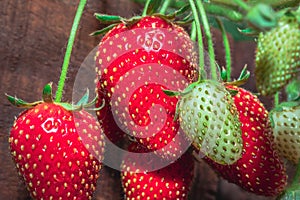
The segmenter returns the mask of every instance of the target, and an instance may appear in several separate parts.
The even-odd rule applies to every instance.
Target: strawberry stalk
[[[159,13],[161,14],[165,14],[169,5],[170,5],[171,0],[164,0],[164,3],[163,3]]]
[[[197,35],[196,23],[194,22],[193,21],[191,28],[191,36],[190,36],[192,41],[196,41]]]
[[[274,107],[277,107],[279,104],[279,92],[276,92],[274,96]]]
[[[246,11],[249,11],[250,9],[250,8],[246,3],[241,0],[234,0],[235,3],[240,7]]]
[[[217,80],[217,70],[215,62],[215,56],[212,37],[210,30],[210,28],[207,16],[204,8],[203,5],[202,1],[196,1],[196,4],[198,8],[200,16],[201,16],[202,21],[204,29],[204,30],[208,44],[208,49],[210,64],[211,71],[211,75],[213,80]]]
[[[142,17],[144,17],[148,14],[148,10],[150,6],[151,2],[151,0],[147,0],[145,4],[145,6],[142,13]]]
[[[68,42],[64,59],[62,67],[62,71],[60,77],[56,94],[55,102],[60,102],[62,98],[63,88],[64,90],[64,85],[68,69],[70,60],[71,52],[72,54],[72,49],[74,42],[79,23],[86,3],[86,0],[80,0],[73,23],[68,41]]]
[[[201,73],[205,71],[204,64],[205,66],[204,55],[203,46],[202,35],[200,22],[196,6],[193,0],[189,0],[189,1],[194,18],[195,21],[194,22],[198,40],[198,44],[199,62],[199,66],[200,68],[198,82],[201,78]]]
[[[217,4],[207,3],[203,2],[203,5],[205,9],[208,14],[220,17],[224,17],[233,22],[240,22],[243,20],[243,16],[240,12],[228,7],[219,5]]]
[[[222,33],[223,42],[225,53],[226,68],[227,72],[227,76],[226,78],[229,83],[231,80],[231,52],[230,45],[226,32],[225,28],[222,22],[219,18],[216,18],[216,20],[220,29]]]

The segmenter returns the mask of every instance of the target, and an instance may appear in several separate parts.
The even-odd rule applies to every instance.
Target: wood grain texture
[[[17,200],[25,200],[30,198],[23,184],[19,179],[9,153],[8,142],[8,133],[15,117],[21,110],[10,105],[5,98],[4,93],[15,95],[28,101],[34,101],[40,99],[43,86],[49,82],[54,82],[54,91],[58,81],[67,40],[78,2],[73,0],[3,0],[0,9],[1,18],[0,23],[0,42],[1,46],[0,51],[0,125],[0,199]],[[81,63],[85,57],[99,42],[99,38],[90,37],[88,34],[102,27],[93,17],[93,13],[98,12],[121,15],[127,17],[140,13],[140,6],[129,0],[89,0],[85,10],[75,42],[74,49],[71,58],[70,67],[63,100],[72,101],[72,89],[75,77]],[[255,196],[249,197],[249,194],[242,191],[237,187],[229,184],[225,181],[220,182],[220,178],[203,162],[199,162],[196,168],[196,175],[192,189],[190,199],[196,200],[233,199],[231,194],[238,195],[240,200],[260,199]],[[97,191],[95,193],[95,200],[117,200],[123,198],[119,172],[104,166],[100,174]],[[246,62],[249,66],[253,67],[254,42],[235,43],[231,40],[233,44],[233,56],[234,71],[236,75]],[[224,64],[221,37],[216,31],[214,35],[217,56],[219,63]],[[254,88],[253,84],[248,86]]]

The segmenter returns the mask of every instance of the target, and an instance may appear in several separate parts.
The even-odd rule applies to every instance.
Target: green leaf
[[[112,24],[100,30],[98,30],[90,34],[90,36],[104,35],[105,34],[109,31],[115,26],[118,24]]]
[[[109,15],[97,13],[95,13],[94,16],[95,16],[97,20],[99,20],[101,24],[112,24],[121,22],[123,19],[122,17],[113,15]]]
[[[44,102],[51,103],[53,102],[52,89],[52,82],[51,82],[47,84],[46,84],[43,89],[43,91],[42,98]]]
[[[300,95],[300,80],[294,79],[296,80],[294,80],[287,85],[285,90],[287,95],[287,100],[290,101],[294,101],[299,99]]]
[[[250,9],[246,16],[247,21],[256,28],[263,30],[267,30],[272,28],[276,26],[277,24],[277,19],[275,11],[272,8],[272,7],[266,4],[259,3]]]

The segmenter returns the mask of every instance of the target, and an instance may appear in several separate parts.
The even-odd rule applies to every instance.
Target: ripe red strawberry
[[[195,81],[197,77],[196,65],[194,65],[195,57],[192,44],[187,33],[180,27],[161,18],[152,16],[148,16],[142,18],[136,22],[131,24],[122,23],[116,26],[109,32],[104,37],[100,43],[96,57],[96,70],[98,74],[97,87],[97,91],[100,99],[105,99],[106,105],[104,108],[97,112],[98,118],[103,128],[105,133],[111,141],[115,142],[124,136],[124,132],[133,136],[137,142],[151,150],[163,149],[161,155],[165,157],[175,157],[182,152],[181,141],[177,138],[179,127],[178,121],[173,121],[176,108],[177,98],[167,96],[162,89],[177,90],[184,89],[188,83]],[[96,106],[101,104],[100,101]]]
[[[9,139],[11,154],[18,170],[19,174],[25,182],[28,190],[34,199],[92,199],[98,177],[98,173],[101,168],[101,162],[103,157],[104,147],[104,142],[99,123],[87,112],[83,110],[79,111],[69,111],[61,105],[50,101],[46,98],[46,102],[38,102],[35,104],[30,104],[31,107],[20,114],[15,121],[10,133]],[[23,101],[9,97],[12,102],[17,104]]]
[[[124,189],[125,199],[129,200],[136,199],[148,199],[183,200],[187,199],[191,184],[193,179],[194,169],[194,161],[192,155],[187,153],[180,158],[176,161],[163,168],[153,171],[149,172],[148,169],[150,165],[155,165],[155,161],[160,158],[154,158],[152,153],[150,157],[148,154],[140,156],[140,160],[133,160],[132,157],[128,156],[124,159],[121,166],[122,172],[121,176],[122,180],[122,185]],[[129,151],[139,153],[146,153],[148,150],[134,143],[129,146]]]
[[[275,196],[282,192],[287,182],[287,175],[283,164],[279,158],[277,153],[274,149],[274,138],[273,138],[267,111],[257,97],[248,91],[234,86],[228,86],[229,89],[239,91],[233,98],[239,113],[239,117],[241,124],[243,144],[243,148],[242,157],[235,163],[231,165],[220,165],[205,157],[205,159],[219,174],[230,182],[237,184],[245,190],[260,195],[271,196]]]

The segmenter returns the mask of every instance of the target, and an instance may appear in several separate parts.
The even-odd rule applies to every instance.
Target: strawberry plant
[[[102,35],[96,50],[94,71],[96,98],[88,104],[88,93],[84,95],[77,105],[61,102],[64,84],[76,31],[86,0],[81,0],[74,21],[67,48],[56,96],[53,101],[51,83],[44,87],[42,101],[29,103],[7,94],[8,100],[17,107],[26,108],[16,119],[11,129],[9,139],[10,151],[20,176],[34,199],[92,199],[100,169],[105,164],[120,171],[124,199],[189,199],[189,193],[193,184],[196,160],[202,159],[221,177],[250,193],[281,199],[295,199],[300,189],[300,168],[299,109],[300,95],[299,85],[300,57],[300,9],[298,0],[283,1],[279,0],[272,1],[218,0],[203,1],[193,0],[160,1],[156,0],[135,0],[145,5],[142,14],[127,19],[120,16],[96,13],[94,17],[107,26],[90,34],[94,36]],[[245,89],[244,85],[251,77],[245,66],[237,79],[232,80],[231,46],[227,34],[233,32],[227,28],[228,23],[238,31],[239,37],[251,38],[256,42],[255,63],[253,77],[257,88]],[[222,34],[225,57],[225,66],[220,66],[216,58],[212,29],[212,21]],[[267,106],[262,103],[259,97],[274,95],[274,101]],[[288,176],[286,163],[292,164],[296,171],[294,175]],[[98,119],[95,119],[88,111],[94,104],[96,108],[92,109]],[[104,159],[105,150],[116,155]],[[114,159],[121,156],[121,160]]]

